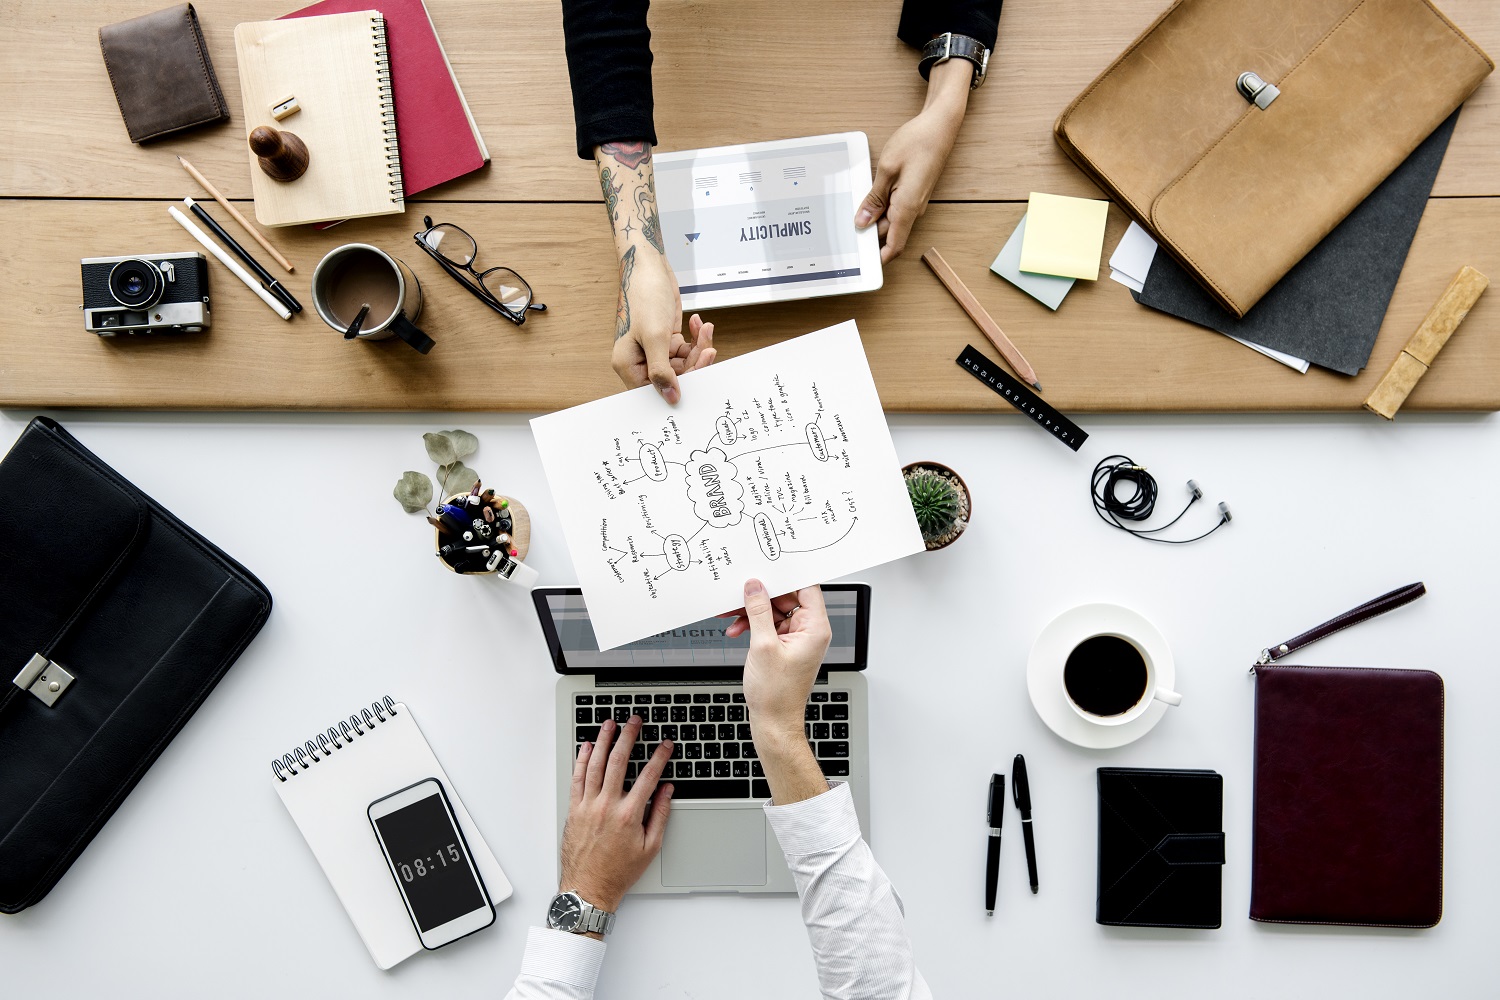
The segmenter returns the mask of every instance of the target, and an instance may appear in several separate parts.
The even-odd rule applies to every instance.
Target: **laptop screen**
[[[725,635],[732,618],[708,618],[603,652],[599,651],[584,599],[576,588],[542,588],[533,592],[557,670],[568,673],[622,670],[655,672],[663,667],[675,673],[700,668],[743,668],[749,644],[749,633],[731,639]],[[832,585],[823,589],[833,637],[823,663],[826,668],[863,667],[863,642],[868,628],[860,616],[868,599],[868,589],[861,585]]]

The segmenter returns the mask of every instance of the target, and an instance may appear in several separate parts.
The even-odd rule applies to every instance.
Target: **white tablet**
[[[875,290],[883,283],[876,226],[855,230],[854,213],[872,185],[867,135],[860,131],[820,136],[659,154],[654,155],[655,179],[664,247],[679,284],[684,312]]]

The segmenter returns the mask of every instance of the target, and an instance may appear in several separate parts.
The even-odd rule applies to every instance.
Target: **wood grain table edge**
[[[215,329],[197,339],[107,344],[82,330],[77,274],[80,256],[182,249],[183,239],[159,202],[0,199],[0,226],[35,234],[27,245],[0,246],[0,269],[15,289],[16,318],[0,328],[0,406],[15,408],[389,412],[431,411],[546,412],[620,391],[607,360],[616,275],[607,234],[593,204],[474,203],[442,212],[480,238],[482,263],[514,265],[552,308],[517,331],[473,302],[410,244],[426,205],[415,202],[405,215],[346,223],[333,231],[283,230],[271,234],[300,265],[288,285],[310,309],[291,324],[278,320],[217,264],[211,264]],[[935,203],[913,234],[913,248],[936,245],[1035,366],[1050,402],[1069,414],[1354,412],[1461,263],[1500,274],[1500,199],[1434,199],[1427,210],[1366,371],[1354,379],[1315,369],[1301,376],[1226,339],[1140,306],[1114,281],[1081,282],[1055,315],[988,272],[989,261],[1026,209],[1019,203]],[[850,318],[858,320],[884,407],[891,413],[1005,413],[1010,408],[953,362],[969,342],[994,357],[982,335],[912,251],[889,266],[880,292],[718,312],[719,345],[725,358]],[[311,313],[308,286],[313,266],[328,248],[353,241],[372,242],[409,259],[428,293],[425,323],[440,345],[422,359],[398,342],[344,344]],[[1500,411],[1500,301],[1487,296],[1406,404],[1405,411]],[[452,366],[477,344],[498,352],[493,372],[461,372]],[[1104,250],[1106,259],[1125,228],[1124,216],[1112,208]]]

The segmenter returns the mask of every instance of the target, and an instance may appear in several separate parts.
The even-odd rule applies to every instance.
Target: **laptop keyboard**
[[[752,740],[745,699],[740,691],[652,691],[582,693],[573,696],[575,754],[584,741],[597,741],[601,723],[610,718],[623,725],[633,713],[643,720],[641,735],[632,749],[625,788],[629,788],[661,741],[674,740],[673,754],[661,778],[674,784],[673,799],[769,799],[771,792]],[[847,777],[850,773],[850,710],[848,690],[822,690],[813,691],[805,708],[805,733],[818,763],[827,777]]]

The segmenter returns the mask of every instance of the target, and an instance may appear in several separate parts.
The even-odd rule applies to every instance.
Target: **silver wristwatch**
[[[550,928],[577,934],[598,933],[607,936],[613,928],[616,914],[596,908],[573,892],[563,892],[554,897],[548,911],[546,924]]]
[[[924,79],[929,79],[932,67],[953,58],[961,58],[972,62],[975,67],[970,89],[976,89],[984,82],[991,50],[975,39],[969,36],[947,32],[932,39],[924,46],[918,70]]]

